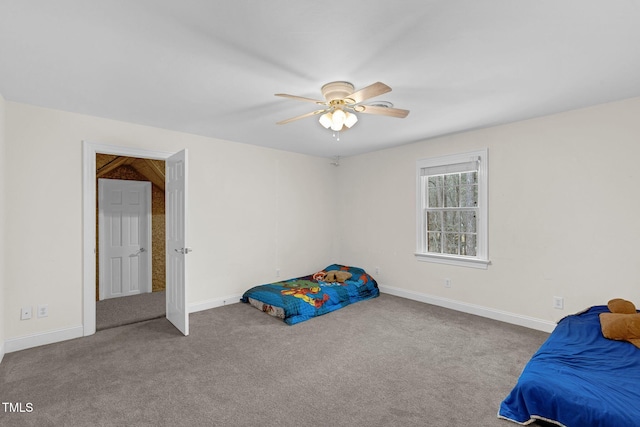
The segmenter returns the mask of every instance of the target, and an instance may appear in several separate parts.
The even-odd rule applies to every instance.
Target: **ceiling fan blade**
[[[326,102],[309,98],[292,95],[279,93],[274,95],[276,96],[283,97],[301,101],[310,102],[317,103],[315,104],[322,105],[326,105]]]
[[[347,99],[352,99],[354,104],[356,104],[368,99],[378,96],[391,91],[391,88],[385,84],[380,82],[375,83],[357,91],[349,95]]]
[[[365,105],[359,105],[355,111],[358,112],[369,114],[383,115],[393,117],[400,118],[404,118],[408,115],[410,111],[408,110],[386,107],[373,106]]]
[[[326,112],[329,109],[321,109],[323,110],[318,110],[314,111],[298,116],[291,118],[278,122],[277,123],[278,125],[285,124],[301,119],[308,117]]]

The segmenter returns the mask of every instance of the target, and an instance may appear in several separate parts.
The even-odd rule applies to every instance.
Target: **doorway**
[[[98,153],[96,157],[96,174],[98,190],[97,214],[96,271],[97,284],[96,295],[96,331],[158,318],[165,317],[165,258],[164,254],[165,228],[164,161],[109,155]]]
[[[143,205],[148,203],[150,208],[149,216],[145,218],[140,218],[133,226],[144,228],[140,230],[128,230],[129,224],[125,222],[117,234],[119,238],[114,244],[119,246],[123,244],[122,239],[144,239],[146,233],[152,244],[143,244],[133,241],[128,256],[141,249],[143,250],[138,256],[126,261],[142,261],[141,267],[145,268],[151,281],[150,290],[141,291],[154,292],[164,291],[165,287],[166,264],[165,259],[165,243],[166,237],[165,228],[165,161],[152,159],[138,158],[98,153],[96,153],[96,172],[98,201],[96,205],[96,216],[100,219],[100,203],[107,204],[115,203],[116,220],[120,221],[118,213],[122,211],[141,209]],[[97,223],[96,260],[98,267],[100,266],[101,247],[112,234],[106,233],[106,238],[102,239],[100,235],[100,227]],[[116,186],[113,193],[100,200],[100,182]],[[96,292],[97,300],[105,299],[101,296],[99,274],[96,278]],[[118,188],[118,183],[125,186],[129,182],[133,187],[127,190]],[[134,231],[136,235],[127,237],[126,231]],[[136,186],[149,186],[148,193],[142,188]],[[131,214],[122,212],[130,220]],[[133,202],[134,206],[127,206]]]
[[[183,173],[171,179],[172,189],[170,193],[174,201],[177,196],[179,209],[174,209],[166,216],[165,231],[180,232],[182,247],[174,247],[173,240],[171,248],[176,254],[165,251],[162,255],[165,261],[170,256],[172,262],[167,263],[166,276],[167,295],[165,306],[167,319],[179,329],[184,335],[188,335],[188,312],[186,302],[186,255],[190,250],[184,247],[185,237],[187,157],[186,149],[176,153],[163,152],[113,146],[83,141],[83,331],[85,336],[94,334],[96,330],[96,300],[99,293],[97,289],[98,282],[96,272],[97,238],[96,215],[97,192],[96,183],[96,154],[101,153],[118,156],[167,161],[167,171],[175,170],[177,166]],[[176,261],[176,255],[183,255]]]

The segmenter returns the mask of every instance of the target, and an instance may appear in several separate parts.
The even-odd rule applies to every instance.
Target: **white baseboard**
[[[219,307],[226,305],[237,303],[241,300],[242,294],[238,294],[225,297],[208,300],[200,302],[194,303],[189,304],[189,313],[193,313]]]
[[[77,338],[84,336],[84,327],[81,325],[75,327],[39,333],[22,337],[5,340],[4,343],[0,343],[0,363],[4,354],[44,345]],[[189,313],[201,311],[239,302],[242,294],[238,294],[220,298],[189,304]]]
[[[446,308],[462,312],[492,319],[550,333],[554,330],[557,323],[536,318],[521,315],[504,311],[444,298],[401,289],[389,286],[379,285],[379,291],[392,295]]]
[[[5,340],[5,349],[6,353],[9,353],[26,349],[81,337],[84,335],[84,329],[82,325],[79,326],[63,329],[51,331]]]
[[[546,332],[552,332],[556,325],[554,322],[544,320],[458,301],[388,286],[380,285],[379,288],[381,292],[396,296],[463,312]],[[5,354],[30,348],[82,337],[84,333],[83,325],[74,327],[45,332],[7,340],[0,344],[0,363]],[[238,294],[189,304],[189,312],[193,313],[240,302],[242,294]]]

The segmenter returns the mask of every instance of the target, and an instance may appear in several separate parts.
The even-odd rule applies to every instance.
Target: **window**
[[[487,149],[468,153],[418,160],[416,169],[417,185],[417,245],[416,256],[419,260],[487,269],[488,263],[487,222]]]

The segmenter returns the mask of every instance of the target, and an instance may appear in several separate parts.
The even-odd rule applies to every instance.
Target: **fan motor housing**
[[[354,86],[352,83],[344,81],[337,81],[328,83],[322,86],[321,91],[324,98],[328,101],[339,100],[347,98],[354,92]]]

